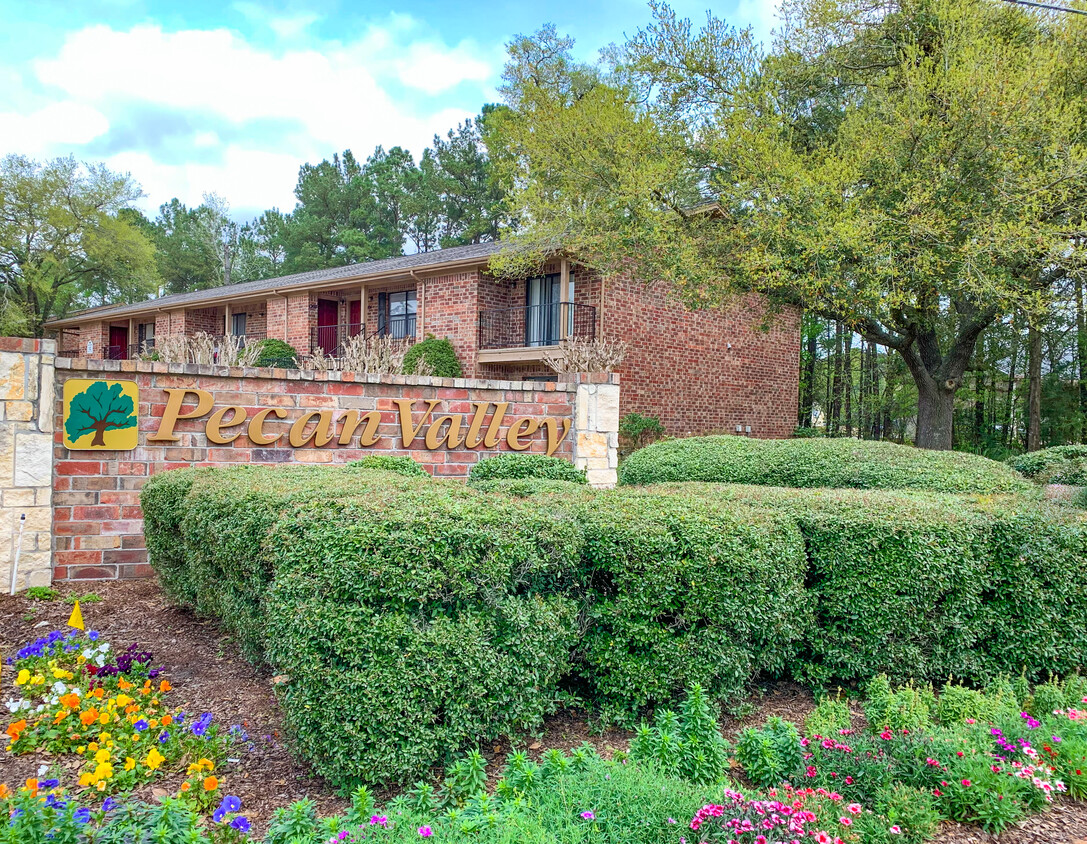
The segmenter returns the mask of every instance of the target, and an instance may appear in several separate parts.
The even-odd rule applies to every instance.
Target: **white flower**
[[[38,769],[37,774],[38,777],[41,778],[45,776],[48,773],[49,769],[48,765],[44,764],[41,764]]]

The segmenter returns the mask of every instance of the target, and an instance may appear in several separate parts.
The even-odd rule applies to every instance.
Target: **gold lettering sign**
[[[177,442],[180,438],[175,429],[178,421],[207,418],[204,427],[205,436],[211,443],[228,444],[238,439],[244,431],[253,446],[266,447],[282,444],[284,437],[291,447],[350,446],[357,434],[359,447],[373,447],[379,440],[380,413],[345,410],[337,417],[335,411],[328,409],[307,411],[288,421],[288,413],[280,408],[261,408],[248,415],[245,408],[233,405],[214,409],[214,397],[210,392],[198,389],[168,388],[166,404],[157,431],[147,438],[152,442]],[[570,418],[512,418],[505,425],[510,402],[474,402],[472,414],[454,413],[434,414],[442,403],[440,399],[394,399],[403,448],[449,449],[462,447],[494,449],[504,440],[510,450],[523,451],[530,448],[534,437],[543,432],[547,455],[553,455],[570,432]],[[413,416],[413,410],[421,410],[421,415]],[[415,408],[420,402],[426,407]]]

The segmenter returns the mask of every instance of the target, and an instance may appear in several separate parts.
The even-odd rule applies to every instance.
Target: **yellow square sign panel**
[[[139,401],[138,386],[135,381],[115,381],[84,379],[69,379],[63,385],[63,443],[66,448],[76,450],[131,450],[138,446],[138,420],[137,413]]]

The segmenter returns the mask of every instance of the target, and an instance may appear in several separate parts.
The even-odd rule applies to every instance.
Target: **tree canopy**
[[[512,112],[505,120],[513,213],[527,221],[506,269],[522,269],[562,241],[590,266],[668,281],[692,305],[713,305],[747,289],[764,292],[772,303],[796,303],[896,352],[908,367],[919,394],[918,445],[949,448],[955,395],[982,332],[1010,313],[1041,320],[1058,282],[1083,269],[1082,235],[1087,152],[1084,113],[1084,23],[1080,18],[973,0],[794,0],[785,6],[783,30],[772,50],[763,53],[748,32],[738,32],[712,16],[700,30],[662,5],[654,5],[654,22],[591,67],[574,61],[570,42],[549,29],[511,43],[505,93]]]

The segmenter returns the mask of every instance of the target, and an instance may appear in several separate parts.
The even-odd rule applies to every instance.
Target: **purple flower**
[[[213,822],[218,823],[223,822],[226,812],[221,804],[212,814],[212,818]]]
[[[116,808],[117,802],[113,797],[107,797],[102,805],[102,810],[105,812],[109,812]]]
[[[431,837],[433,833],[431,828],[429,825],[418,828],[418,832],[419,836],[424,837]]]
[[[88,639],[93,642],[97,641],[101,635],[96,631],[92,630],[87,633]]]
[[[251,829],[251,825],[247,818],[243,816],[238,816],[232,820],[230,826],[235,829],[244,833],[248,833]]]
[[[239,797],[231,795],[225,795],[222,801],[221,806],[226,813],[234,813],[239,812],[242,804]]]
[[[588,810],[582,812],[580,816],[584,819],[589,820],[594,820],[595,816],[593,812]]]
[[[169,740],[170,735],[168,731],[163,731],[158,739],[159,743],[164,743]]]
[[[213,715],[210,713],[204,713],[201,717],[190,726],[190,730],[194,735],[202,737],[204,736],[213,719]]]
[[[91,817],[90,810],[84,807],[76,810],[73,815],[73,819],[81,824],[85,824],[89,822]]]
[[[149,726],[147,721],[144,719],[139,719],[133,726],[136,731],[141,732],[147,730]]]
[[[50,778],[42,781],[39,785],[39,789],[46,790],[56,788],[59,784],[59,780],[54,778]]]

